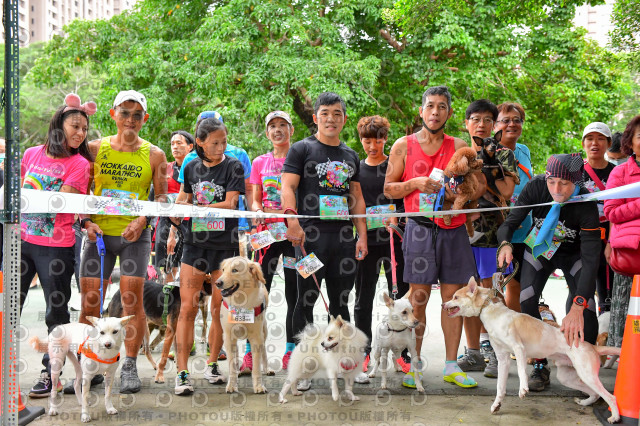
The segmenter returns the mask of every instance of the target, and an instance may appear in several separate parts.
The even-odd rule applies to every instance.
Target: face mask
[[[621,159],[615,159],[609,158],[607,154],[605,152],[605,159],[606,159],[611,163],[615,165],[619,165],[625,163],[627,160],[627,158]]]

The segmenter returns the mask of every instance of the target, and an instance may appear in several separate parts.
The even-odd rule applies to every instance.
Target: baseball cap
[[[611,139],[612,135],[611,131],[608,126],[604,123],[600,122],[593,122],[588,125],[584,130],[582,138],[583,140],[587,134],[594,132],[599,133],[608,138]]]
[[[114,101],[113,108],[118,106],[127,101],[133,101],[138,103],[142,106],[144,111],[147,112],[147,104],[145,96],[139,92],[132,90],[128,90],[124,91],[120,91],[117,95]]]
[[[271,120],[278,117],[282,118],[290,125],[292,125],[292,121],[288,113],[278,110],[276,111],[270,112],[267,116],[265,120],[265,127],[266,125],[267,127]]]
[[[198,120],[209,118],[213,118],[217,119],[222,122],[224,122],[224,121],[221,115],[216,111],[204,111],[199,114],[197,121]]]

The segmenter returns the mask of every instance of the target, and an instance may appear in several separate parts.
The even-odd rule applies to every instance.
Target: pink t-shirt
[[[64,184],[70,186],[82,193],[86,193],[90,175],[90,162],[79,154],[64,158],[53,159],[48,157],[45,152],[44,146],[36,146],[26,150],[22,159],[21,174],[23,181],[23,188],[47,191],[59,191]],[[74,214],[66,213],[53,214],[45,213],[35,213],[33,214],[22,214],[21,221],[21,237],[23,241],[42,246],[71,247],[75,244],[75,236],[72,226],[74,219]]]
[[[281,174],[285,158],[274,159],[273,153],[267,153],[254,159],[251,169],[250,184],[262,185],[262,201],[263,207],[277,210],[281,209]]]

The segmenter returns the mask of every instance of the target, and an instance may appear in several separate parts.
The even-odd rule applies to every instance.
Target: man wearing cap
[[[147,326],[143,303],[143,285],[149,261],[151,246],[151,235],[147,217],[111,215],[94,215],[82,217],[81,224],[86,229],[89,240],[84,249],[81,266],[82,309],[79,322],[88,324],[87,316],[100,317],[100,292],[101,262],[96,243],[97,234],[102,235],[106,249],[102,274],[105,279],[102,284],[106,295],[106,286],[118,256],[120,261],[121,276],[120,287],[124,315],[136,315],[127,325],[125,343],[126,357],[122,365],[120,393],[135,393],[140,390],[141,382],[137,375],[136,358]],[[155,201],[166,202],[167,184],[166,169],[167,163],[164,151],[138,136],[142,126],[149,119],[145,95],[133,90],[119,92],[110,111],[110,115],[115,122],[118,132],[114,135],[90,142],[89,148],[95,159],[92,175],[95,187],[94,194],[99,196],[147,201],[151,182],[155,189]],[[73,393],[73,389],[65,389],[65,393]]]
[[[596,276],[601,248],[598,210],[595,201],[563,204],[576,195],[589,194],[582,181],[584,163],[579,153],[553,155],[548,159],[545,175],[537,175],[522,189],[515,206],[529,206],[554,201],[558,203],[551,206],[526,207],[513,209],[498,231],[498,239],[501,243],[498,249],[498,264],[511,263],[513,256],[513,249],[510,243],[512,235],[531,210],[534,227],[525,241],[527,245],[523,262],[520,300],[522,312],[540,319],[538,303],[546,282],[553,271],[558,268],[563,271],[569,290],[566,306],[567,315],[563,318],[561,329],[564,333],[568,344],[577,346],[584,341],[595,344],[598,331],[595,300]],[[542,391],[549,383],[550,372],[546,359],[535,359],[533,370],[529,378],[529,390]]]
[[[612,142],[612,135],[608,126],[601,122],[593,122],[586,127],[583,132],[582,145],[586,155],[583,176],[584,186],[591,193],[605,190],[607,181],[611,172],[615,166],[606,159],[605,155]],[[610,303],[611,295],[608,289],[612,288],[614,272],[609,266],[605,258],[605,251],[607,244],[609,232],[609,224],[604,214],[604,201],[598,201],[597,205],[599,213],[600,226],[603,230],[601,244],[602,248],[596,282],[596,289],[598,297],[598,310],[599,314],[610,310]]]

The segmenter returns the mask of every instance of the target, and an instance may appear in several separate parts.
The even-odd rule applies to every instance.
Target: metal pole
[[[5,55],[3,103],[5,116],[6,142],[6,150],[4,188],[4,207],[0,219],[4,224],[3,261],[3,289],[1,305],[2,313],[2,349],[1,382],[2,416],[1,421],[3,425],[18,425],[18,397],[19,393],[18,368],[19,285],[20,239],[20,159],[19,136],[19,45],[18,0],[5,0],[3,5],[5,37]]]

